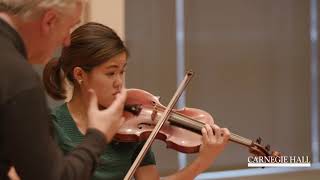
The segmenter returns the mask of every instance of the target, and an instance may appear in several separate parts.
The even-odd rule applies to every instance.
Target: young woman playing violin
[[[44,72],[44,81],[45,87],[50,96],[56,99],[66,99],[66,90],[63,82],[65,78],[73,85],[73,93],[70,101],[56,108],[52,113],[55,137],[63,151],[67,153],[83,140],[83,136],[87,129],[87,123],[88,89],[94,89],[98,99],[98,103],[101,108],[107,108],[112,102],[117,94],[124,86],[128,52],[122,41],[113,30],[103,25],[95,23],[88,23],[77,28],[71,35],[71,43],[69,47],[63,49],[62,54],[58,61],[54,60],[50,61],[46,66]],[[185,168],[164,178],[169,179],[193,179],[200,173],[207,169],[218,155],[224,148],[228,140],[230,133],[227,129],[219,127],[215,125],[210,126],[206,125],[202,130],[202,143],[198,157],[190,164]],[[101,157],[100,162],[93,175],[92,179],[123,179],[127,172],[143,145],[143,142],[120,142],[114,141],[108,145],[104,153]],[[159,179],[160,177],[156,167],[153,152],[149,150],[135,173],[135,178],[139,180],[148,179],[146,180]]]

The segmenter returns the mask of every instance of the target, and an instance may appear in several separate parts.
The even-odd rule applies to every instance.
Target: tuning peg
[[[270,145],[269,144],[265,146],[265,149],[268,151],[270,151]]]
[[[261,136],[260,138],[259,136],[256,141],[258,144],[261,144],[262,140]]]

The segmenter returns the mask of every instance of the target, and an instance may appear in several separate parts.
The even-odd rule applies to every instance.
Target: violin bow
[[[188,71],[185,76],[183,80],[180,84],[174,95],[170,101],[164,112],[163,116],[161,118],[157,123],[155,127],[149,136],[147,140],[136,158],[134,162],[127,173],[124,179],[125,180],[131,180],[137,168],[140,164],[146,153],[151,146],[157,134],[166,121],[169,119],[169,116],[173,108],[176,104],[183,91],[186,87],[190,81],[193,76],[194,73],[192,71]]]

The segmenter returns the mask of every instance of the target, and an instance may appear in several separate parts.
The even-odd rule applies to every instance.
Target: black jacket
[[[7,171],[12,164],[16,169],[20,177],[24,180],[43,180],[74,179],[78,180],[85,179],[89,179],[97,162],[99,156],[106,146],[104,135],[97,130],[93,129],[88,130],[85,141],[72,152],[66,156],[64,156],[52,138],[49,133],[49,113],[46,102],[44,93],[39,78],[27,61],[27,54],[22,40],[18,33],[5,22],[0,19],[0,179],[7,179]]]

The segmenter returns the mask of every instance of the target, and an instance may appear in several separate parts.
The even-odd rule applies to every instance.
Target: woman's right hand
[[[97,97],[95,93],[92,89],[89,90],[90,94],[90,99],[88,111],[88,128],[93,128],[97,129],[103,133],[104,135],[105,133],[106,141],[109,143],[117,132],[120,127],[124,122],[125,119],[123,115],[124,105],[126,101],[127,93],[126,89],[123,88],[117,95],[115,100],[113,102],[107,109],[103,110],[99,110],[98,107],[98,102]]]

